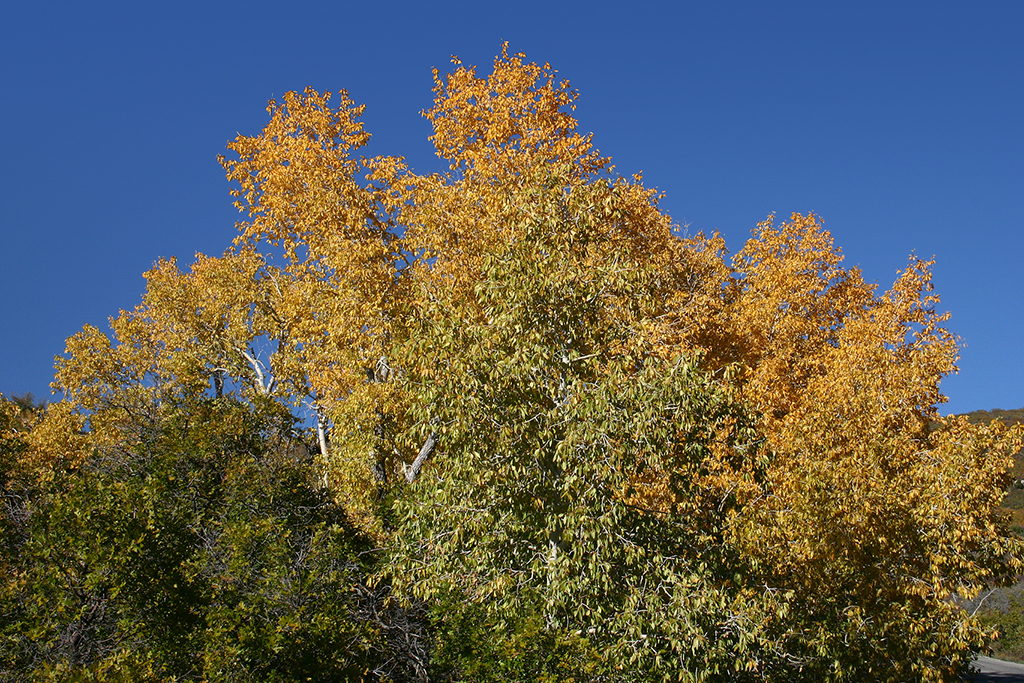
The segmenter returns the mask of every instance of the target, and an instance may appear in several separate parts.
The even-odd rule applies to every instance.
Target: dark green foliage
[[[1006,611],[987,611],[979,615],[981,622],[987,626],[993,628],[999,632],[999,637],[992,645],[992,656],[1001,659],[1024,663],[1024,618],[1022,618],[1022,604],[1018,601],[1013,604],[1012,608]]]
[[[529,612],[528,607],[514,620],[495,620],[482,606],[460,599],[437,599],[433,612],[435,649],[432,653],[431,680],[439,682],[458,681],[477,683],[504,683],[545,681],[567,683],[592,680],[596,674],[609,668],[603,665],[601,655],[582,633],[547,627],[541,614]]]
[[[10,566],[0,594],[4,621],[0,628],[0,680],[94,680],[347,681],[370,669],[376,629],[357,617],[361,585],[370,567],[369,543],[351,528],[342,510],[314,485],[311,458],[293,430],[291,416],[269,404],[253,408],[224,399],[165,408],[157,424],[139,431],[144,437],[99,447],[79,469],[55,472],[49,481],[22,473],[8,485],[4,523],[12,529]]]
[[[351,679],[366,668],[366,647],[373,634],[354,622],[356,590],[367,569],[370,549],[364,540],[358,540],[339,508],[309,486],[308,471],[292,462],[267,463],[254,460],[235,462],[225,481],[225,501],[216,529],[220,536],[208,539],[201,560],[201,574],[209,581],[209,600],[204,637],[206,673],[208,680],[238,680],[237,672],[243,671],[255,681],[297,680],[328,681]]]
[[[984,600],[978,599],[966,607],[971,610],[977,609],[976,615],[984,625],[998,631],[998,637],[992,644],[992,655],[999,658],[1024,663],[1024,583],[1019,583],[1014,586],[993,590],[982,596]]]

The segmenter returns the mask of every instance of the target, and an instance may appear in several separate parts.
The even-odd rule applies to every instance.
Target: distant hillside
[[[1004,424],[1011,425],[1020,424],[1024,423],[1024,408],[1010,410],[994,409],[990,411],[984,410],[980,410],[974,411],[964,414],[972,424],[986,424],[996,419],[1001,420]]]

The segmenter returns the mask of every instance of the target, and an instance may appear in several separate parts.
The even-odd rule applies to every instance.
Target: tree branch
[[[329,455],[329,448],[327,431],[325,425],[326,417],[323,410],[320,406],[316,406],[315,411],[317,422],[317,429],[318,441],[321,453],[325,463],[327,462]]]
[[[271,390],[270,383],[267,382],[263,371],[265,367],[262,362],[242,348],[236,346],[236,349],[249,363],[256,375],[256,380],[253,382],[258,393],[264,395],[269,395]]]
[[[423,464],[427,461],[434,451],[436,446],[436,435],[432,433],[427,439],[414,461],[405,471],[405,476],[407,484],[412,484],[418,476],[422,468]]]

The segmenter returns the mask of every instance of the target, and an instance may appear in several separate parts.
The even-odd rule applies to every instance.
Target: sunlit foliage
[[[952,681],[991,635],[959,605],[984,587],[1010,580],[1020,569],[1020,546],[998,510],[1019,431],[939,416],[940,380],[956,370],[958,347],[931,287],[931,262],[914,257],[882,293],[847,266],[817,215],[767,218],[733,256],[720,235],[681,236],[641,177],[621,178],[572,115],[578,95],[554,70],[503,50],[487,77],[457,61],[447,76],[434,71],[433,142],[448,171],[419,176],[401,158],[356,156],[368,140],[355,102],[310,89],[269,103],[270,121],[260,135],[236,137],[222,161],[243,217],[235,244],[219,258],[200,256],[186,273],[172,259],[155,264],[141,305],[111,320],[111,337],[90,326],[70,339],[54,384],[65,398],[4,452],[61,497],[94,485],[98,453],[146,453],[155,435],[228,399],[262,411],[296,410],[315,419],[316,462],[302,462],[351,526],[308,520],[308,542],[374,545],[375,578],[359,586],[387,597],[378,606],[392,615],[367,631],[344,600],[324,618],[338,630],[334,640],[299,611],[282,617],[271,609],[275,568],[246,583],[210,579],[202,636],[204,661],[239,671],[264,661],[238,643],[290,644],[280,629],[309,629],[311,642],[393,662],[390,675],[447,680]],[[281,516],[254,502],[242,514],[217,567],[288,564]],[[337,589],[337,569],[313,563],[299,583],[314,594]],[[109,493],[86,488],[80,508]],[[409,647],[399,658],[391,636],[399,631]],[[115,490],[131,477],[107,467]],[[170,617],[140,617],[143,630]]]

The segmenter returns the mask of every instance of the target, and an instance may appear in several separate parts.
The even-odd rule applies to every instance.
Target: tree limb
[[[258,393],[264,395],[269,395],[271,390],[271,385],[267,381],[263,371],[265,367],[262,362],[240,347],[236,347],[237,351],[247,360],[257,376],[254,382],[255,387]]]
[[[327,462],[329,454],[328,438],[325,423],[326,417],[323,410],[320,406],[316,406],[315,410],[316,412],[318,441],[321,453],[325,463]]]
[[[424,463],[429,459],[436,447],[436,435],[432,433],[429,436],[413,462],[405,471],[405,476],[407,484],[412,484],[418,476]]]

